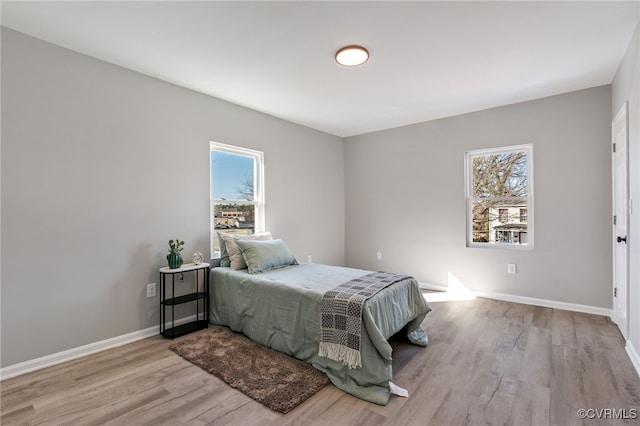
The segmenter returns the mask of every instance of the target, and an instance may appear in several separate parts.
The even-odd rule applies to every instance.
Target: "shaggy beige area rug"
[[[328,384],[329,380],[326,374],[301,361],[253,342],[241,334],[233,333],[225,329],[213,329],[173,344],[170,349],[185,359],[214,375],[258,402],[277,412],[287,413]]]

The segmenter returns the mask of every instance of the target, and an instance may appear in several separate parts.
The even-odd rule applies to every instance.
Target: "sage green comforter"
[[[414,279],[403,280],[384,289],[366,301],[363,311],[363,324],[361,348],[362,367],[350,369],[341,363],[318,356],[320,324],[320,304],[324,293],[343,283],[366,274],[370,271],[317,264],[301,264],[258,274],[248,274],[247,270],[233,271],[224,267],[213,268],[211,274],[210,323],[228,326],[231,330],[242,333],[256,342],[312,364],[316,368],[326,373],[335,386],[357,397],[378,404],[387,405],[390,395],[389,383],[392,379],[392,349],[387,340],[391,336],[406,327],[408,340],[418,345],[427,346],[428,338],[420,324],[431,309]]]

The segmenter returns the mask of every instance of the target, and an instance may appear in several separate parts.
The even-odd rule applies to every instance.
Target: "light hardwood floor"
[[[624,342],[616,327],[605,317],[484,299],[469,301],[437,302],[423,324],[430,337],[429,347],[421,348],[394,340],[394,382],[410,391],[410,398],[393,397],[387,406],[379,406],[359,400],[329,385],[287,415],[273,412],[184,360],[167,349],[171,341],[155,337],[1,382],[2,425],[98,425],[332,425],[558,425],[640,424],[640,419],[604,420],[581,420],[576,414],[578,409],[624,409],[629,418],[636,409],[640,418],[639,379],[624,350]]]

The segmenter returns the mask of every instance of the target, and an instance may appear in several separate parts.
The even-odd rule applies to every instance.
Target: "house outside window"
[[[251,234],[264,231],[265,218],[264,213],[264,161],[262,152],[215,142],[210,142],[210,222],[211,230],[210,234],[211,252],[212,258],[218,258],[220,254],[219,240],[217,236],[218,231],[232,234]]]
[[[520,145],[500,148],[471,151],[465,153],[465,179],[467,207],[467,247],[475,247],[533,249],[533,164],[532,145]]]

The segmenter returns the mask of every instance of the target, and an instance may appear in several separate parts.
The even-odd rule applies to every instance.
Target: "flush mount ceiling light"
[[[366,48],[356,45],[351,45],[342,48],[338,50],[335,56],[336,62],[344,66],[355,66],[363,64],[367,61],[369,57],[369,53]]]

